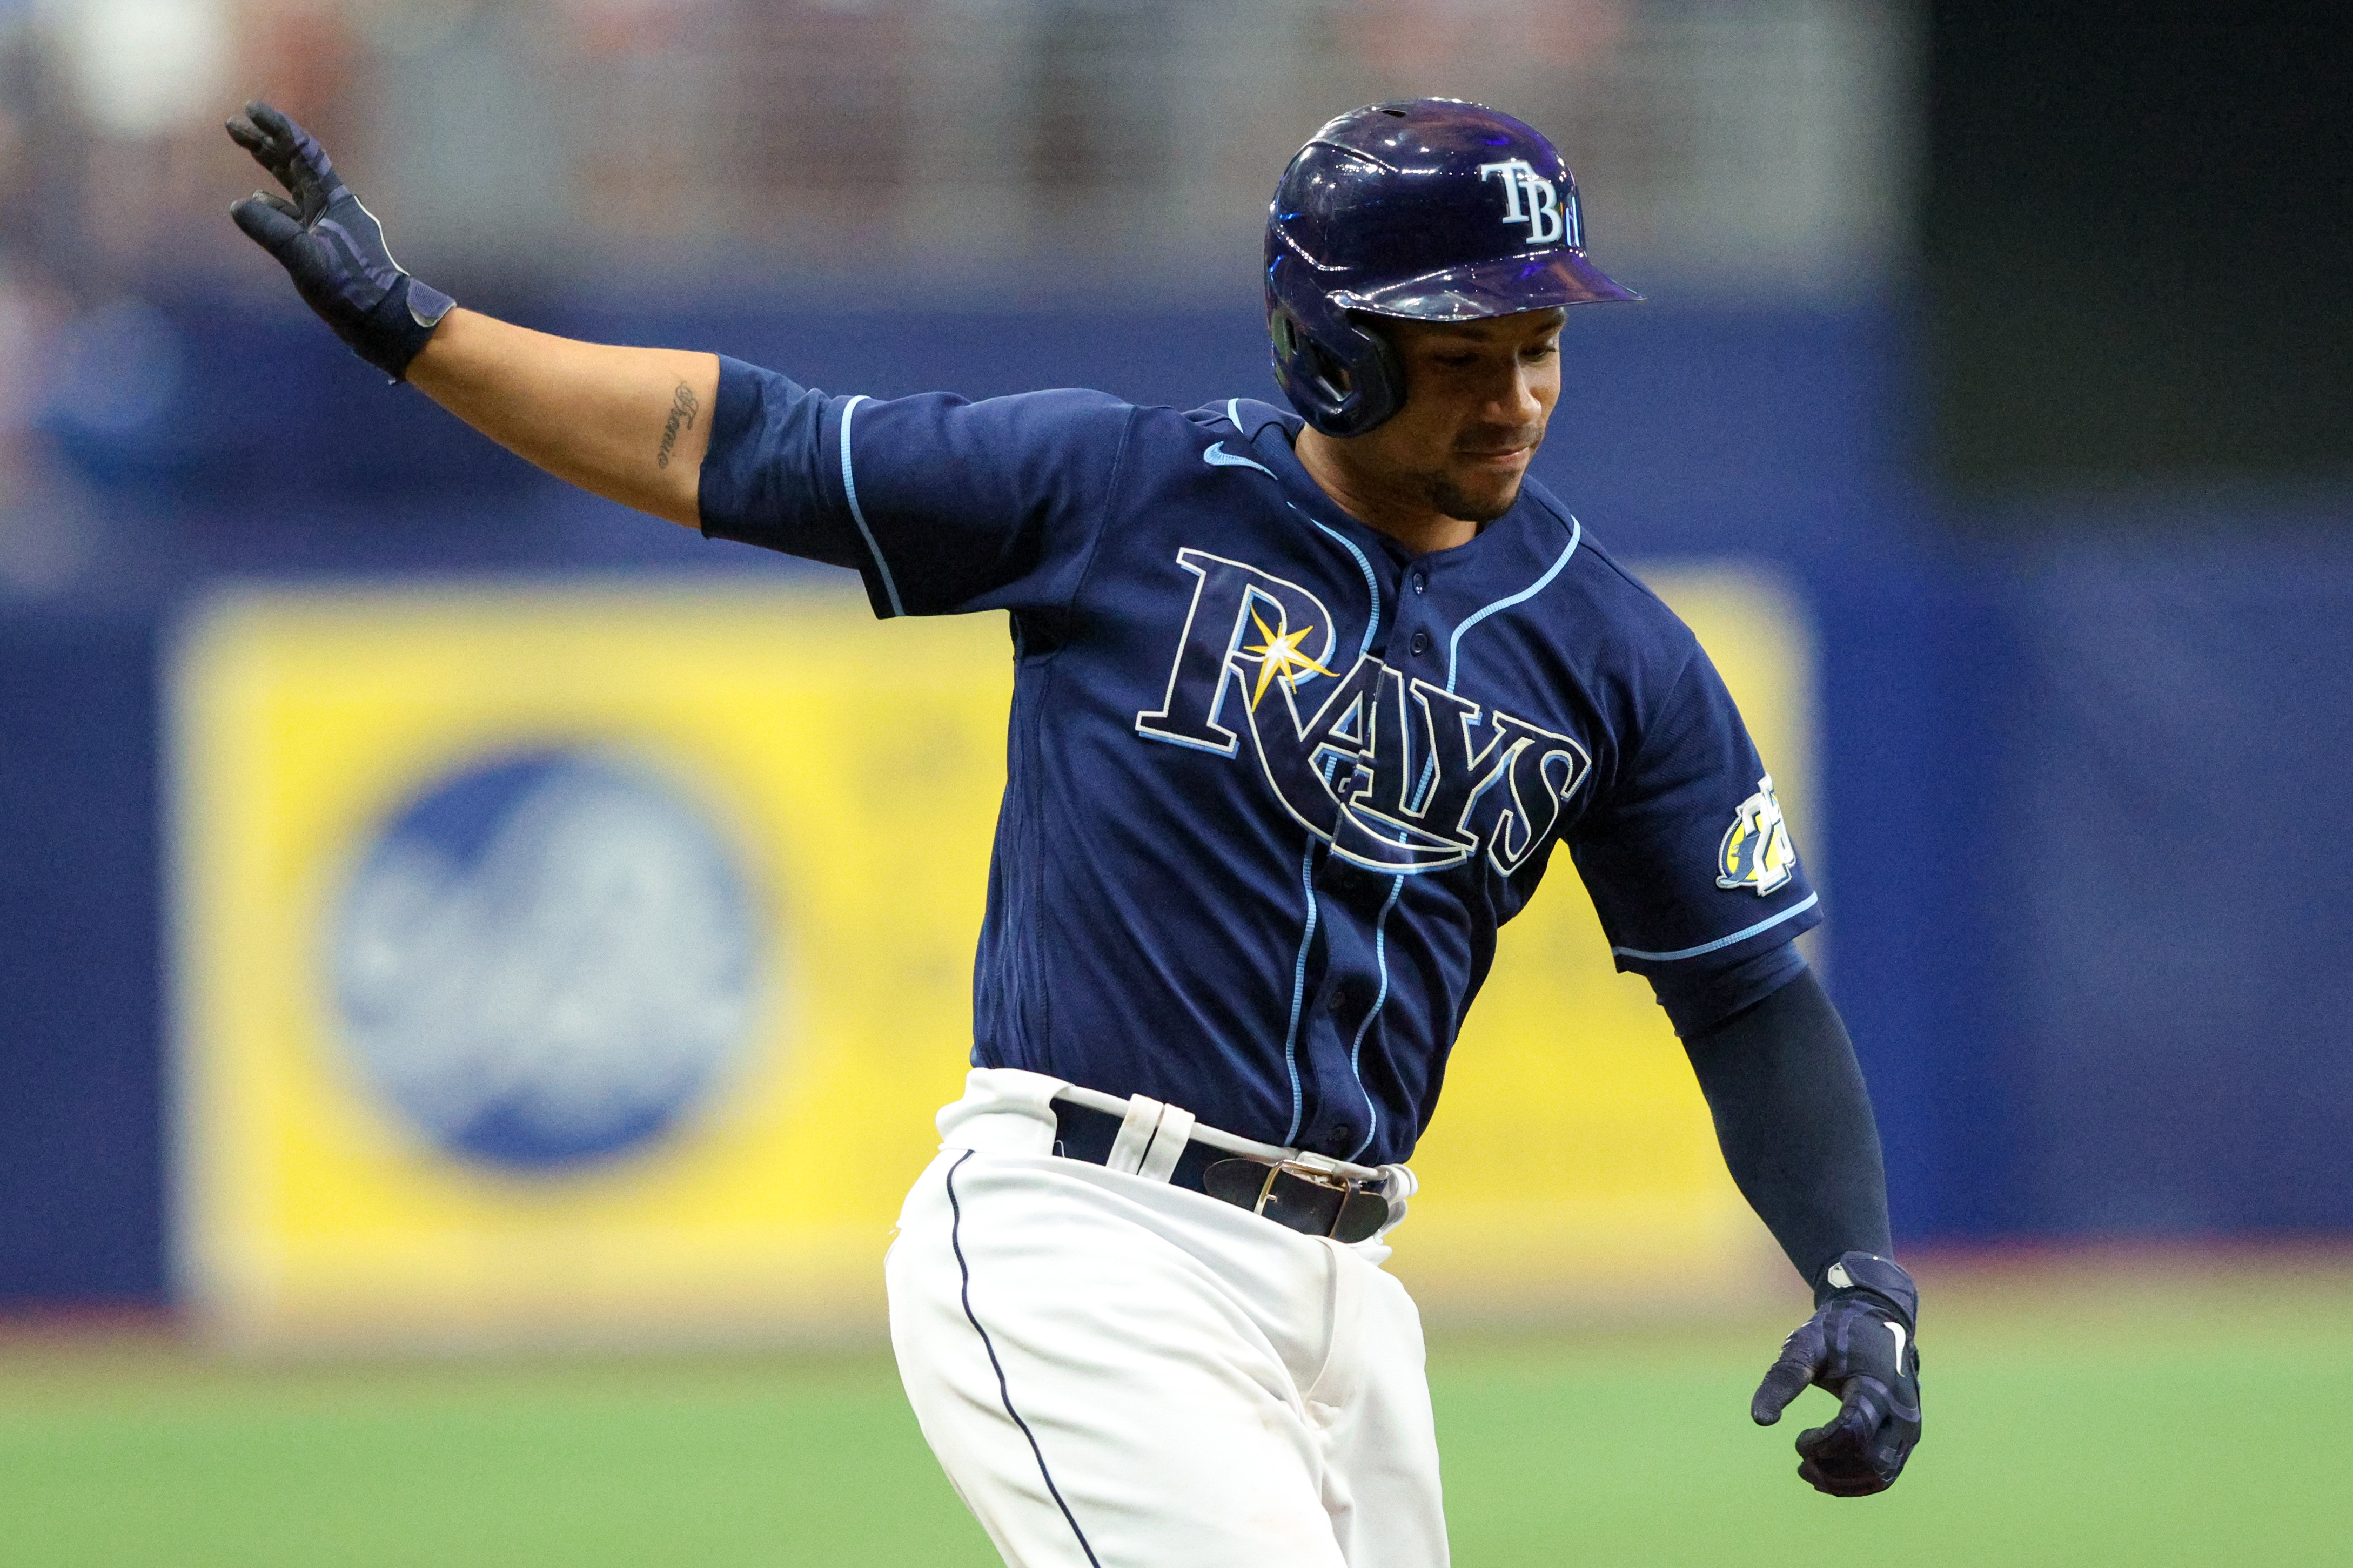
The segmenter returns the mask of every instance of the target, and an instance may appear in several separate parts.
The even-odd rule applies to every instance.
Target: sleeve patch
[[[1797,858],[1769,773],[1759,778],[1757,790],[1741,803],[1718,847],[1716,886],[1725,889],[1748,889],[1760,897],[1770,895],[1789,882],[1795,871]]]

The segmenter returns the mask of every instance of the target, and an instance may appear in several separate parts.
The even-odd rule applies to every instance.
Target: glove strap
[[[1907,1328],[1917,1330],[1918,1289],[1907,1272],[1892,1259],[1866,1252],[1844,1252],[1827,1268],[1815,1293],[1818,1307],[1837,1297],[1861,1295],[1877,1298],[1899,1314]]]
[[[384,372],[396,383],[406,380],[406,368],[423,350],[439,322],[454,306],[453,299],[405,273],[347,341],[359,356]]]

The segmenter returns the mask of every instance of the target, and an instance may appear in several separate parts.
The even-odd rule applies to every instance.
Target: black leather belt
[[[1167,1179],[1170,1183],[1250,1211],[1294,1231],[1351,1244],[1374,1237],[1388,1220],[1388,1197],[1362,1182],[1309,1171],[1297,1166],[1231,1154],[1198,1139],[1186,1144]],[[1106,1166],[1123,1124],[1122,1117],[1058,1099],[1052,1106],[1058,1119],[1056,1154]]]

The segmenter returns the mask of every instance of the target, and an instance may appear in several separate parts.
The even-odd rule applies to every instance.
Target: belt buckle
[[[1343,1205],[1335,1213],[1331,1234],[1335,1234],[1346,1207],[1345,1199],[1361,1190],[1361,1183],[1340,1175],[1325,1156],[1304,1152],[1298,1157],[1271,1163],[1251,1212],[1262,1217],[1267,1205],[1271,1200],[1276,1181],[1286,1173],[1312,1184],[1344,1194]]]

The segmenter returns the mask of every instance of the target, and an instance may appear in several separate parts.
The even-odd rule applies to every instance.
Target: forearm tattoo
[[[686,383],[681,382],[676,387],[658,450],[657,467],[665,468],[669,466],[681,428],[692,428],[699,407],[698,400]]]

